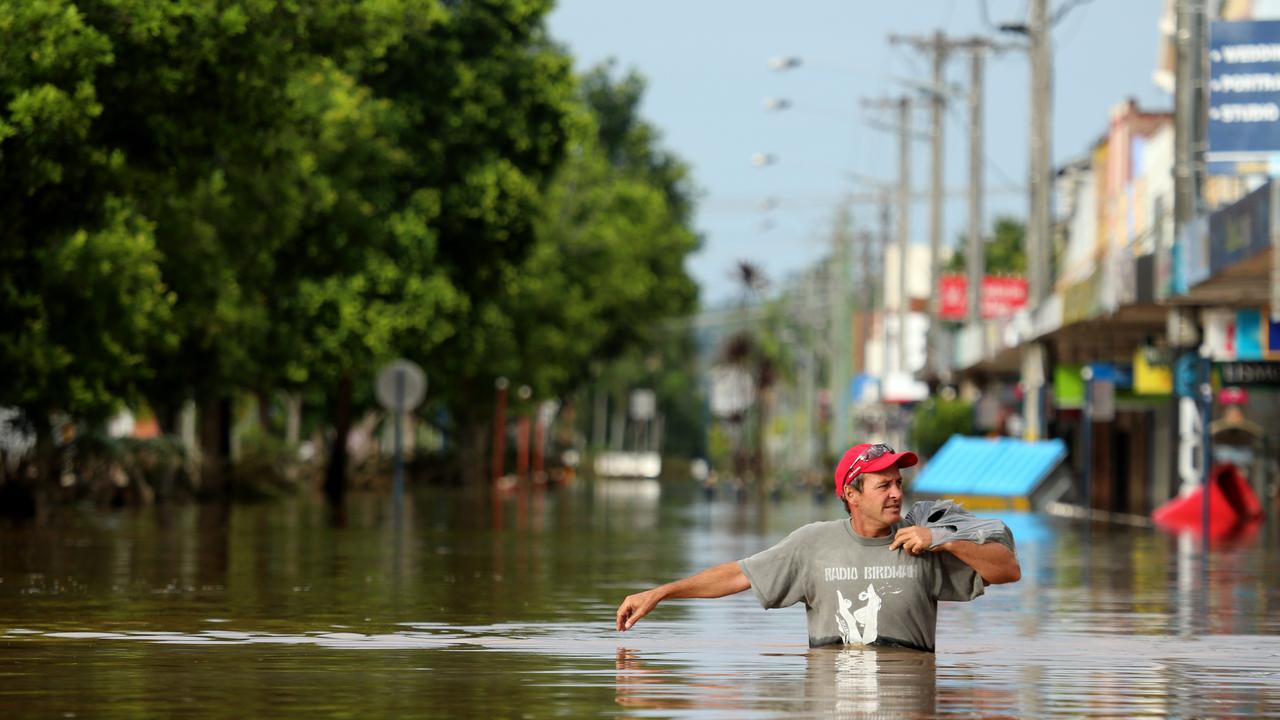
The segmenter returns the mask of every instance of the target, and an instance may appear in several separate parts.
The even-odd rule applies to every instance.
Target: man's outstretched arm
[[[694,575],[639,593],[627,596],[618,608],[616,617],[617,629],[621,631],[628,630],[662,601],[671,598],[716,598],[740,592],[750,587],[750,582],[735,560],[706,569]]]

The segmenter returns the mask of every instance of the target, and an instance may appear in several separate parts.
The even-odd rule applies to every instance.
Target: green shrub
[[[105,505],[139,505],[190,497],[193,491],[188,468],[188,458],[180,442],[171,437],[141,438],[113,437],[99,430],[82,428],[60,455],[61,474],[58,479],[57,496],[64,501],[88,500]]]
[[[913,449],[922,456],[929,457],[936,453],[952,435],[970,435],[974,433],[972,404],[963,400],[947,400],[939,398],[929,398],[916,406],[912,421],[912,437]]]
[[[296,448],[285,441],[259,429],[254,429],[241,437],[239,452],[230,468],[231,488],[232,497],[237,500],[248,501],[264,500],[289,494],[297,490],[301,464],[298,460]]]

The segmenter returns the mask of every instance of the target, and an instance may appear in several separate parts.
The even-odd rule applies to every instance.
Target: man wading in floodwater
[[[983,594],[985,585],[1010,583],[1020,579],[1020,567],[1014,554],[1012,534],[1001,521],[978,519],[949,501],[917,502],[904,518],[901,511],[903,487],[900,469],[915,465],[919,460],[913,452],[896,453],[885,444],[861,444],[849,449],[836,467],[835,488],[850,518],[805,525],[771,548],[740,561],[724,563],[678,581],[627,597],[616,611],[617,630],[628,630],[666,598],[718,598],[752,588],[764,609],[805,603],[810,647],[834,644],[892,645],[933,652],[938,601],[969,601]]]

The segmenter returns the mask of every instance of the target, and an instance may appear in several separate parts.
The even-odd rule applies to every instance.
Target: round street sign
[[[376,383],[376,395],[379,402],[386,410],[406,412],[415,408],[425,399],[427,380],[424,371],[414,362],[404,359],[398,359],[385,366],[379,373]]]

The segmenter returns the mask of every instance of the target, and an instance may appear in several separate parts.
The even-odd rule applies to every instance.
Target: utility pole
[[[941,337],[939,277],[941,266],[941,258],[944,176],[943,134],[946,99],[943,89],[945,82],[945,66],[949,49],[942,31],[937,29],[934,36],[933,61],[933,88],[930,94],[931,116],[931,173],[930,196],[930,261],[929,274],[931,290],[928,294],[929,320],[925,372],[930,378],[940,378],[943,372],[940,348]]]
[[[834,281],[829,285],[833,329],[833,341],[829,390],[832,408],[832,420],[829,430],[829,446],[835,454],[842,452],[848,445],[851,424],[848,397],[852,343],[851,334],[851,316],[849,304],[851,280],[849,262],[849,206],[842,206],[837,215],[833,238],[835,244],[836,270]]]
[[[814,468],[822,463],[816,461],[815,451],[820,441],[817,434],[816,391],[817,355],[813,342],[807,341],[802,344],[801,354],[805,361],[803,368],[803,401],[805,417],[802,459],[802,467],[806,469]],[[820,334],[820,317],[819,313],[818,282],[823,276],[819,270],[810,272],[809,281],[804,284],[804,301],[800,324],[805,325],[812,333],[811,337]]]
[[[884,262],[887,255],[887,249],[891,240],[891,206],[890,195],[887,189],[883,189],[880,193],[879,220],[879,233],[880,267],[887,269]],[[881,298],[880,307],[882,338],[881,346],[882,354],[882,370],[881,374],[882,382],[888,373],[890,358],[890,353],[888,327],[888,303],[885,294],[888,283],[882,271],[880,292]]]
[[[931,178],[929,198],[930,285],[933,291],[928,294],[929,321],[925,371],[928,376],[937,377],[941,369],[939,350],[940,335],[938,277],[939,277],[943,211],[942,200],[944,181],[944,116],[946,104],[945,89],[945,67],[952,45],[940,30],[928,37],[889,36],[889,44],[906,44],[931,55],[933,68],[932,85],[925,91],[930,103]]]
[[[1031,82],[1031,116],[1030,199],[1027,252],[1030,299],[1030,306],[1034,312],[1048,294],[1050,241],[1051,233],[1050,200],[1052,174],[1051,153],[1052,89],[1052,54],[1048,13],[1048,0],[1030,0],[1027,33],[1030,46]]]
[[[1204,64],[1202,55],[1205,47],[1204,28],[1204,0],[1178,0],[1176,16],[1175,147],[1174,181],[1175,185],[1175,237],[1196,217],[1199,204],[1200,167],[1203,155],[1204,125]]]
[[[856,234],[859,247],[858,262],[859,267],[858,280],[859,289],[858,296],[858,342],[859,354],[855,360],[855,368],[858,374],[865,374],[867,368],[866,349],[870,340],[870,325],[874,300],[874,274],[871,269],[876,261],[876,254],[873,247],[876,242],[875,234],[863,229]]]
[[[1028,35],[1031,59],[1031,95],[1030,222],[1028,228],[1028,272],[1031,311],[1036,312],[1048,294],[1050,239],[1051,235],[1050,200],[1052,174],[1051,151],[1052,89],[1052,60],[1048,11],[1048,0],[1029,0]],[[1029,440],[1038,440],[1044,437],[1047,424],[1046,396],[1044,388],[1049,376],[1047,347],[1042,343],[1033,343],[1024,354],[1022,377],[1027,386],[1024,401],[1025,438]]]
[[[1051,228],[1050,200],[1052,189],[1051,129],[1052,115],[1052,51],[1050,37],[1051,22],[1048,12],[1048,0],[1029,0],[1027,25],[1002,25],[1004,31],[1023,33],[1027,36],[1031,70],[1030,116],[1029,211],[1025,242],[1028,270],[1029,308],[1034,314],[1048,294],[1050,282]],[[1038,440],[1044,435],[1046,427],[1046,398],[1044,387],[1049,371],[1050,359],[1045,344],[1033,341],[1023,349],[1021,361],[1021,377],[1025,387],[1024,402],[1025,440]]]
[[[899,174],[896,191],[897,219],[896,228],[898,258],[897,277],[897,296],[895,300],[897,319],[897,366],[901,371],[906,369],[906,327],[909,308],[909,293],[907,287],[907,270],[909,243],[909,223],[911,198],[910,177],[910,146],[912,138],[912,99],[905,95],[898,98],[886,98],[862,101],[863,107],[878,109],[896,109],[898,114],[896,130],[899,138]],[[884,375],[881,380],[881,395],[883,399],[884,386],[890,372],[889,355],[887,348],[888,341],[887,320],[888,301],[886,296],[885,308],[886,344]]]
[[[1206,129],[1205,74],[1205,0],[1178,0],[1176,7],[1175,157],[1174,174],[1174,207],[1175,237],[1179,237],[1201,210],[1201,188]],[[1208,556],[1210,479],[1209,440],[1206,430],[1212,415],[1212,394],[1208,390],[1208,360],[1201,345],[1197,389],[1190,396],[1176,396],[1178,423],[1178,479],[1182,492],[1199,484],[1203,493],[1202,534],[1206,566]],[[1167,334],[1169,342],[1176,352],[1191,353],[1204,336],[1196,321],[1196,307],[1170,308]]]
[[[981,285],[985,272],[985,249],[983,238],[984,167],[983,162],[984,149],[983,118],[984,72],[984,45],[974,45],[971,49],[971,73],[969,93],[969,174],[968,229],[966,263],[969,325],[976,326],[981,318]],[[980,343],[985,343],[985,333],[978,333]],[[982,355],[986,352],[983,346]]]
[[[975,325],[981,321],[981,286],[985,275],[984,210],[985,193],[984,176],[984,115],[985,55],[987,51],[1001,52],[1016,47],[997,43],[982,37],[973,37],[955,42],[970,53],[970,79],[968,99],[969,113],[969,165],[968,236],[966,246],[966,264],[968,307],[968,322]],[[980,341],[985,341],[985,334],[980,334]]]
[[[909,311],[909,292],[907,286],[907,271],[909,244],[910,186],[910,158],[912,102],[909,96],[902,96],[898,102],[899,124],[900,130],[899,143],[898,214],[897,230],[898,238],[898,325],[897,332],[898,360],[900,369],[906,372],[906,328]]]
[[[983,37],[949,38],[939,29],[929,37],[890,35],[890,44],[906,44],[931,55],[933,67],[932,83],[926,90],[931,106],[930,271],[932,290],[929,294],[929,335],[926,370],[933,378],[940,378],[945,372],[940,358],[941,342],[940,299],[941,252],[943,228],[944,141],[943,132],[948,89],[945,78],[945,67],[951,53],[958,50],[971,51],[972,64],[969,98],[970,122],[969,238],[967,250],[967,265],[970,323],[979,320],[980,285],[984,272],[982,235],[983,168],[982,123],[983,82],[983,51],[1002,47]]]

